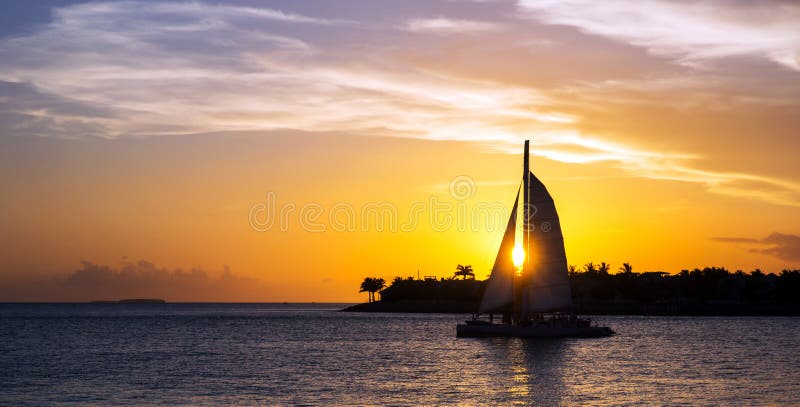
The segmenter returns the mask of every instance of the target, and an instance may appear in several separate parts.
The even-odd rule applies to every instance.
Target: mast
[[[526,318],[526,313],[525,294],[526,288],[524,283],[527,277],[526,274],[529,270],[529,261],[530,257],[529,244],[529,236],[531,213],[531,197],[529,192],[530,188],[529,153],[529,140],[525,140],[524,148],[523,171],[523,196],[522,245],[523,251],[525,254],[522,267],[522,275],[518,276],[515,272],[513,288],[513,300],[514,320],[518,323],[522,321]]]
[[[530,230],[531,212],[530,214],[532,197],[530,195],[530,181],[529,158],[529,140],[525,140],[524,149],[523,178],[524,197],[523,206],[523,249],[526,254],[523,263],[523,273],[526,271],[524,266],[529,265],[529,236],[528,231]]]

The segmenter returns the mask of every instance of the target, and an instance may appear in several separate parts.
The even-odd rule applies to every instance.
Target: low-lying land
[[[740,271],[732,273],[723,268],[709,267],[702,269],[686,270],[674,275],[662,272],[635,273],[631,271],[612,274],[589,267],[587,271],[571,271],[569,275],[575,313],[592,315],[800,315],[800,270],[785,270],[778,274],[765,274],[758,269],[748,274]],[[472,279],[430,279],[396,278],[389,286],[379,291],[381,300],[347,307],[344,311],[361,312],[408,312],[471,313],[477,310],[486,282]]]

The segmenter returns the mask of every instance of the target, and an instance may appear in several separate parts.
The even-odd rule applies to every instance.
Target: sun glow
[[[520,246],[515,246],[512,252],[512,259],[515,266],[518,267],[522,265],[525,258],[525,253],[522,247]]]

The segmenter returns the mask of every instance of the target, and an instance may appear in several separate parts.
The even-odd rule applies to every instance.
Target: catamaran
[[[610,328],[598,325],[589,319],[580,318],[570,311],[572,306],[565,248],[559,219],[553,199],[545,186],[529,169],[529,141],[525,140],[522,188],[523,193],[521,243],[517,244],[517,226],[519,195],[518,191],[496,259],[477,313],[469,320],[457,325],[457,337],[479,337],[494,336],[517,337],[600,337],[615,334]],[[502,317],[499,323],[494,323],[494,314]],[[488,320],[479,318],[483,315],[489,315]]]

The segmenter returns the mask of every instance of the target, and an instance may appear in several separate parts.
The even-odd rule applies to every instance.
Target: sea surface
[[[430,314],[365,314],[336,312],[343,304],[0,304],[0,405],[115,405],[119,406],[174,405],[532,405],[800,405],[800,317],[598,317],[601,322],[619,333],[609,338],[544,340],[455,338],[455,324],[465,316]]]

